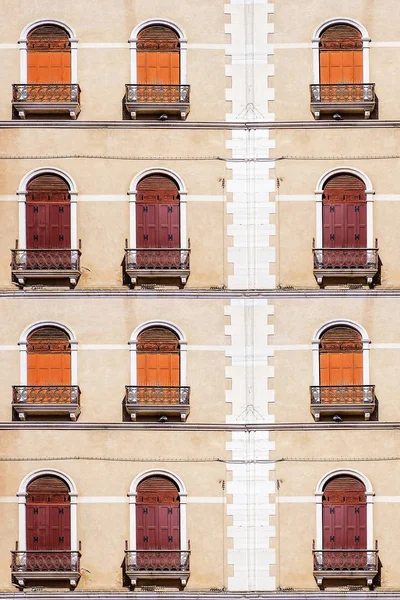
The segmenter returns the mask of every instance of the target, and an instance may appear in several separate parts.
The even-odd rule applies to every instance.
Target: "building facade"
[[[0,539],[0,592],[103,594],[133,593],[230,594],[294,598],[347,597],[375,589],[379,597],[394,597],[400,588],[396,537],[400,491],[398,442],[397,361],[400,357],[399,272],[397,265],[397,173],[398,152],[397,55],[400,51],[400,29],[394,17],[397,2],[310,0],[305,7],[295,0],[181,0],[93,1],[21,0],[18,11],[6,0],[0,8],[0,51],[2,56],[0,198],[3,232],[0,238],[1,367],[0,442],[0,501],[3,527]]]

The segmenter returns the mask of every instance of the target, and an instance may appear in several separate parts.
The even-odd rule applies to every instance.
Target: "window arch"
[[[312,36],[314,84],[333,83],[366,83],[370,83],[369,68],[369,49],[371,40],[365,27],[356,21],[348,18],[334,18],[326,21],[319,25]],[[346,57],[351,59],[351,64],[346,68]],[[337,60],[330,61],[334,52]],[[337,79],[343,78],[343,82]],[[332,77],[336,80],[331,82]]]
[[[316,491],[316,525],[315,558],[318,570],[314,570],[319,586],[323,583],[323,578],[330,571],[335,570],[339,550],[343,550],[339,558],[345,571],[350,567],[356,571],[372,571],[372,564],[376,565],[376,559],[372,553],[352,552],[359,550],[374,550],[373,519],[373,499],[374,493],[370,481],[360,472],[350,469],[338,469],[328,473],[319,481]],[[368,575],[369,585],[377,572]],[[325,570],[325,575],[320,572]]]
[[[63,385],[78,386],[77,361],[77,340],[72,330],[59,322],[51,321],[42,321],[29,326],[24,330],[19,341],[20,363],[20,386],[35,385],[30,378],[50,378],[59,376],[63,381],[69,378],[70,382]],[[43,360],[47,365],[41,374],[38,364]],[[60,362],[60,368],[53,367],[48,363],[52,363],[52,356],[54,356],[54,363]]]
[[[26,26],[21,33],[19,41],[20,55],[20,84],[39,83],[64,83],[77,84],[77,39],[74,31],[70,26],[60,21],[48,19],[35,21]]]
[[[131,51],[131,84],[143,83],[186,84],[186,63],[187,39],[182,29],[176,24],[171,21],[160,19],[150,19],[139,24],[132,32],[129,40]],[[153,56],[148,59],[146,50]],[[162,81],[155,81],[160,77]]]
[[[371,181],[366,174],[359,170],[349,167],[339,167],[328,171],[321,176],[319,180],[315,191],[316,201],[316,248],[325,248],[325,242],[324,235],[329,237],[330,231],[324,231],[325,221],[328,226],[329,214],[329,196],[332,192],[332,204],[338,203],[341,207],[341,211],[346,210],[346,206],[353,205],[353,210],[356,205],[362,205],[365,212],[363,235],[365,239],[366,248],[374,249],[373,208],[373,198],[374,192]],[[335,201],[335,194],[338,195],[338,191],[341,195],[340,201]],[[359,240],[354,240],[354,243],[361,243],[361,235]],[[354,203],[355,196],[359,196],[358,201]],[[323,215],[325,210],[327,215]]]
[[[64,171],[51,167],[43,167],[30,172],[22,179],[17,193],[19,200],[19,247],[24,249],[28,248],[28,242],[44,244],[56,243],[66,248],[76,249],[78,245],[77,234],[77,189],[74,180]],[[39,233],[34,231],[35,225],[35,216],[39,215],[39,208],[46,218],[49,225],[46,229],[44,241],[34,240],[33,237]],[[63,236],[63,239],[53,240],[49,233],[50,223],[54,213],[56,221],[56,237]],[[39,207],[36,212],[35,206]],[[32,235],[32,240],[28,236]]]
[[[183,181],[178,174],[171,170],[162,168],[154,168],[144,170],[134,177],[131,183],[130,188],[128,193],[130,198],[130,248],[140,248],[140,241],[137,234],[142,235],[147,232],[138,229],[143,226],[142,220],[138,220],[138,212],[141,211],[140,215],[143,214],[143,206],[146,201],[150,200],[155,209],[162,216],[163,211],[168,210],[169,202],[173,197],[173,206],[176,206],[175,230],[168,233],[178,237],[178,240],[175,239],[171,240],[179,245],[173,247],[183,248],[187,248],[186,215],[186,209],[187,193],[185,185]],[[161,234],[157,234],[159,243],[163,242]],[[157,201],[157,196],[165,199],[161,202]],[[173,228],[173,222],[171,222],[169,227]],[[174,213],[166,213],[170,216]]]
[[[27,527],[29,524],[32,529],[32,524],[28,522],[28,506],[33,506],[35,502],[35,498],[33,492],[41,494],[46,487],[48,492],[51,491],[51,497],[55,494],[59,493],[63,496],[62,503],[69,506],[69,519],[70,533],[59,537],[64,537],[64,544],[69,547],[64,548],[73,552],[78,552],[77,521],[77,490],[75,485],[71,478],[63,472],[53,469],[41,469],[28,474],[21,483],[17,494],[19,506],[19,541],[18,545],[19,551],[23,552],[30,549],[30,546],[33,540],[27,540]],[[46,505],[57,504],[45,501],[42,503]],[[50,491],[49,486],[53,486]],[[55,501],[59,498],[53,498]],[[47,508],[47,514],[50,508]]]
[[[179,544],[180,550],[187,551],[188,549],[186,517],[187,492],[183,481],[174,473],[164,470],[148,470],[137,476],[132,482],[128,496],[130,505],[130,550],[138,549],[138,536],[137,505],[143,502],[139,495],[144,482],[153,483],[156,488],[158,482],[163,483],[172,490],[171,483],[177,491],[174,504],[179,500],[179,535],[180,539]]]
[[[138,355],[146,352],[145,344],[150,346],[152,343],[157,355],[157,339],[153,342],[150,338],[154,335],[156,337],[159,333],[171,339],[169,341],[165,340],[167,344],[169,343],[177,348],[179,352],[178,358],[179,362],[179,381],[178,386],[186,386],[186,365],[187,343],[182,331],[177,327],[171,323],[164,321],[150,321],[137,327],[132,334],[130,342],[131,364],[131,386],[139,386],[139,369],[143,364],[143,360],[138,359]],[[140,344],[141,340],[145,343],[141,348]],[[175,348],[172,352],[175,354],[177,351]],[[161,345],[164,341],[160,338]],[[173,359],[176,363],[178,359]],[[145,341],[147,337],[149,341]],[[176,372],[174,376],[176,379]]]
[[[361,379],[360,385],[369,385],[369,354],[370,340],[365,329],[359,325],[349,320],[334,320],[326,323],[319,328],[314,334],[312,342],[313,354],[313,382],[315,386],[330,385],[322,382],[327,381],[331,377],[335,377],[334,370],[335,349],[341,355],[344,348],[343,356],[348,354],[353,365],[351,374],[348,376],[356,376]],[[336,373],[338,377],[347,376],[342,362],[341,364],[341,372]],[[333,356],[332,373],[330,373],[330,352]],[[326,357],[322,359],[322,371],[321,368],[321,356]],[[355,354],[361,358],[354,358]],[[358,372],[354,375],[354,368]]]

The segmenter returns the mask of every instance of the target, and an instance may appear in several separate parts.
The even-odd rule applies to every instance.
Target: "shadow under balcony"
[[[80,268],[80,260],[81,252],[78,250],[62,249],[17,249],[12,251],[11,262],[12,281],[22,287],[29,281],[35,280],[35,284],[43,281],[68,280],[71,287],[76,285],[81,275]]]
[[[346,114],[363,114],[365,119],[369,118],[376,105],[375,84],[371,83],[344,83],[342,84],[314,84],[310,85],[311,101],[311,111],[316,119],[319,119],[321,115]]]
[[[138,115],[161,115],[178,117],[182,120],[185,120],[190,110],[190,85],[145,84],[127,84],[124,101],[125,107],[132,119],[136,119]]]
[[[135,285],[139,279],[145,279],[149,280],[154,279],[179,279],[181,286],[185,285],[190,274],[190,249],[170,249],[125,249],[124,268],[125,273],[130,280],[132,285]]]
[[[72,119],[76,119],[80,112],[80,88],[78,84],[13,84],[13,88],[12,105],[18,115],[22,119],[26,119],[27,115],[66,115]]]
[[[13,394],[12,407],[22,421],[26,420],[26,416],[32,416],[36,417],[47,416],[66,416],[75,422],[80,413],[80,388],[77,386],[65,386],[50,385],[46,386],[13,386]]]
[[[343,550],[339,549],[329,550],[313,550],[314,566],[313,574],[319,587],[322,589],[327,581],[335,581],[338,585],[342,582],[348,582],[350,579],[353,584],[360,582],[372,589],[374,581],[374,579],[378,573],[379,565],[377,543],[375,550]]]
[[[365,420],[369,420],[376,407],[375,385],[342,385],[338,386],[310,386],[311,404],[311,413],[316,421],[319,421],[321,416],[340,416],[353,415],[363,416]]]
[[[318,284],[322,284],[326,280],[365,280],[370,286],[378,272],[379,265],[378,248],[313,248],[314,265],[313,272]]]
[[[132,588],[136,586],[139,580],[145,581],[160,582],[168,580],[178,580],[182,588],[186,586],[190,573],[190,550],[125,550],[124,572],[129,581]]]
[[[72,589],[76,586],[80,578],[80,552],[72,551],[34,550],[36,551],[11,551],[12,559],[11,566],[12,582],[22,589],[26,586],[28,581],[34,581],[35,583],[46,582],[68,582]]]
[[[189,401],[190,393],[190,387],[168,386],[126,386],[126,393],[124,401],[125,410],[130,416],[132,421],[136,421],[138,416],[169,416],[178,417],[185,422],[190,411]]]

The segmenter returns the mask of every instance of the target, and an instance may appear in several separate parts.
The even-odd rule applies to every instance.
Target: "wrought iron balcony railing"
[[[337,405],[352,404],[362,404],[366,403],[373,404],[375,403],[375,385],[343,385],[339,386],[310,386],[312,404],[318,405],[323,404]]]
[[[355,102],[359,103],[368,102],[375,102],[375,83],[343,83],[341,84],[311,84],[310,87],[312,103],[350,103]]]
[[[61,249],[19,249],[17,250],[12,250],[12,255],[11,266],[12,270],[41,271],[45,270],[54,271],[62,270],[63,271],[80,271],[80,259],[81,253],[79,250]]]
[[[171,104],[189,104],[190,98],[190,86],[188,85],[145,84],[126,84],[126,103],[144,103]]]
[[[324,585],[324,580],[330,580],[334,579],[339,580],[365,580],[366,584],[372,589],[374,580],[379,571],[379,559],[377,542],[375,542],[375,549],[341,549],[319,550],[315,550],[315,542],[313,546],[314,576],[320,588]]]
[[[378,248],[313,248],[314,260],[314,270],[357,270],[362,271],[371,270],[378,271]]]
[[[125,266],[126,270],[189,270],[190,266],[190,249],[127,249],[125,256]]]
[[[49,405],[50,404],[55,405],[59,404],[76,405],[80,405],[80,390],[79,386],[64,386],[51,385],[47,386],[13,386],[13,404]]]
[[[11,568],[13,572],[37,572],[46,573],[75,572],[79,573],[80,569],[80,560],[81,554],[77,551],[41,550],[35,551],[11,551],[12,559]]]
[[[13,102],[18,103],[28,102],[31,103],[80,103],[80,88],[78,84],[13,84]]]
[[[175,386],[126,386],[126,405],[132,404],[135,405],[139,404],[162,405],[189,405],[190,387],[185,386],[183,387]]]
[[[124,567],[125,575],[129,578],[131,587],[134,588],[138,580],[166,580],[164,579],[174,580],[178,579],[182,587],[186,586],[187,581],[190,575],[190,544],[187,550],[126,550],[125,553]]]

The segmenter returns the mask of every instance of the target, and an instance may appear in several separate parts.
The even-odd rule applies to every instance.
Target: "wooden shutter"
[[[179,191],[175,182],[171,179],[162,175],[152,175],[140,181],[137,188],[137,204],[136,208],[137,226],[137,242],[138,248],[180,248],[180,220]]]
[[[339,24],[328,28],[322,33],[320,41],[320,84],[326,84],[363,83],[363,68],[362,45],[361,33],[353,27],[343,24]]]
[[[139,33],[137,45],[137,54],[138,84],[152,84],[179,85],[180,81],[180,70],[179,39],[176,33],[171,29],[161,25],[159,26],[152,26],[144,29]]]
[[[69,338],[65,332],[55,327],[42,327],[31,333],[28,338],[28,386],[71,385],[71,367],[70,344]]]
[[[323,495],[323,537],[324,549],[366,549],[367,539],[366,498],[364,484],[356,478],[349,476],[339,476],[330,480],[326,486]]]
[[[137,377],[139,386],[161,386],[168,387],[180,385],[180,359],[179,340],[175,333],[165,328],[155,327],[144,330],[139,336],[137,351]]]
[[[146,479],[140,483],[137,489],[137,505],[136,509],[137,525],[137,548],[144,550],[176,550],[180,548],[180,524],[179,501],[179,491],[173,482],[166,478],[155,476]]]
[[[71,80],[71,72],[70,41],[67,32],[58,26],[50,25],[45,25],[37,28],[30,32],[28,36],[28,84],[70,84]]]
[[[61,177],[51,174],[43,174],[30,181],[27,187],[26,209],[27,215],[26,221],[27,233],[27,249],[57,249],[70,248],[71,229],[70,206],[70,197],[68,185]]]
[[[65,482],[56,477],[44,476],[33,481],[28,487],[26,511],[27,523],[27,550],[70,550],[70,508],[69,489]]]
[[[323,197],[323,248],[367,248],[367,215],[365,185],[359,178],[349,174],[343,174],[330,178],[324,188]]]
[[[320,345],[320,386],[363,385],[363,361],[361,335],[355,330],[349,327],[336,326],[329,329],[321,336]]]

